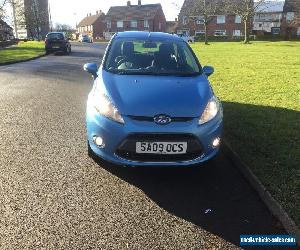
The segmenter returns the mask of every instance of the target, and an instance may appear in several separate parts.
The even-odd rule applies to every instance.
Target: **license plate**
[[[51,48],[55,49],[59,49],[61,47],[57,46],[54,46]]]
[[[187,142],[136,142],[136,153],[145,154],[185,154],[187,151]]]

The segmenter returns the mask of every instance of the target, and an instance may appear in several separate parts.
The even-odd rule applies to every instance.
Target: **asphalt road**
[[[252,189],[222,152],[214,162],[195,169],[146,169],[117,167],[107,163],[95,162],[87,156],[85,128],[85,106],[88,93],[92,86],[91,76],[82,71],[82,65],[86,62],[100,62],[99,56],[103,56],[105,45],[99,44],[73,44],[73,52],[70,56],[60,55],[51,55],[29,62],[0,67],[0,249],[234,249],[239,247],[239,234],[280,234],[284,232]]]

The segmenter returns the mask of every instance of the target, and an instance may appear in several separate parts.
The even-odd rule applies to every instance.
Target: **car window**
[[[188,45],[183,41],[163,41],[155,40],[121,39],[117,39],[112,42],[107,55],[104,61],[104,69],[110,72],[118,74],[142,74],[165,75],[176,75],[187,76],[201,73],[201,69],[197,60]]]
[[[47,35],[47,38],[50,39],[56,40],[60,40],[64,39],[64,38],[63,34],[59,33],[51,33]]]

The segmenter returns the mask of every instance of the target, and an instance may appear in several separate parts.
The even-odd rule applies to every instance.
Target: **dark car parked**
[[[52,53],[50,52],[55,52],[59,51],[63,52],[67,54],[71,53],[71,45],[68,38],[66,37],[65,33],[61,32],[51,32],[47,34],[45,41],[45,49],[47,54]]]

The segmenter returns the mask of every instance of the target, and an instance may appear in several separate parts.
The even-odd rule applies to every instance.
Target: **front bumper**
[[[205,162],[214,157],[219,152],[219,147],[213,147],[212,142],[215,138],[221,138],[223,126],[223,114],[222,109],[213,120],[203,125],[198,125],[198,118],[183,122],[173,122],[164,126],[155,124],[154,122],[144,121],[138,121],[126,116],[122,116],[126,124],[120,124],[105,117],[98,114],[93,107],[88,107],[86,117],[87,131],[88,141],[92,150],[96,155],[105,160],[119,165],[140,166],[187,166]],[[173,141],[183,141],[179,138],[185,137],[193,139],[199,143],[199,150],[194,150],[190,158],[188,157],[184,159],[172,156],[168,159],[159,160],[160,158],[153,160],[150,158],[144,160],[140,157],[134,157],[130,154],[120,153],[120,149],[129,138],[140,137],[149,136],[155,141],[159,141],[166,136],[173,139]],[[94,143],[93,136],[102,136],[105,146],[100,148]],[[157,140],[153,138],[157,135]]]

